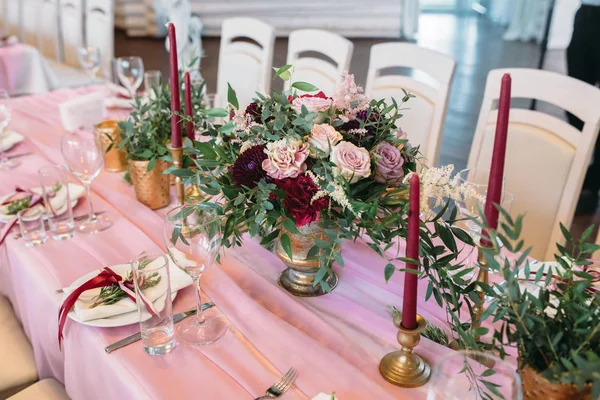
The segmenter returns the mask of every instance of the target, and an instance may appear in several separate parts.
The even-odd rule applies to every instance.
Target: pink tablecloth
[[[16,44],[0,47],[0,88],[7,90],[11,96],[27,94],[42,93],[55,89],[59,86],[58,79],[50,67],[48,63],[37,49],[27,44]]]
[[[62,296],[55,294],[55,289],[66,286],[85,273],[102,266],[125,262],[143,250],[163,250],[161,211],[153,212],[135,201],[133,189],[123,182],[121,175],[102,172],[93,185],[94,201],[98,209],[112,213],[116,218],[113,228],[94,236],[80,236],[65,242],[50,241],[41,247],[25,248],[23,241],[8,239],[0,251],[0,291],[9,297],[34,347],[40,378],[54,377],[63,382],[70,397],[78,399],[251,399],[261,394],[289,368],[294,367],[301,373],[294,388],[283,399],[307,399],[319,393],[335,391],[339,399],[418,399],[426,397],[427,386],[416,389],[401,389],[387,383],[379,375],[378,364],[384,354],[397,349],[396,332],[386,305],[401,306],[402,274],[396,274],[388,286],[383,279],[384,263],[363,243],[347,243],[343,247],[346,269],[338,269],[340,283],[333,293],[319,298],[296,298],[279,289],[275,279],[284,266],[276,257],[249,239],[242,248],[227,251],[221,265],[210,268],[202,278],[205,292],[229,321],[230,331],[217,343],[198,349],[179,344],[172,354],[161,357],[148,356],[137,343],[109,355],[104,352],[105,346],[138,330],[137,326],[103,329],[69,323],[63,352],[57,346],[57,315]],[[35,185],[37,168],[50,163],[63,163],[58,143],[63,132],[59,124],[57,103],[92,89],[59,90],[46,95],[12,100],[14,111],[10,128],[25,135],[28,141],[20,146],[33,149],[36,154],[22,159],[21,167],[9,172],[0,172],[0,194],[10,191],[14,185]],[[418,349],[431,363],[450,350],[424,339]],[[420,313],[440,326],[445,316],[435,303],[421,300]],[[193,291],[189,288],[181,292],[174,304],[176,313],[193,306]],[[74,213],[83,214],[87,210],[80,204]],[[421,285],[421,298],[426,293]]]

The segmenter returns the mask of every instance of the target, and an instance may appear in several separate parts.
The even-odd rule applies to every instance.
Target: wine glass
[[[100,51],[97,47],[89,46],[87,47],[79,47],[77,50],[77,55],[79,63],[84,70],[90,77],[93,82],[95,80],[100,69],[101,63],[101,56]]]
[[[485,352],[469,351],[454,351],[440,359],[433,368],[432,375],[430,380],[427,400],[496,400],[500,399],[507,400],[523,400],[521,379],[516,369],[518,363],[510,363]]]
[[[10,97],[8,91],[0,88],[0,170],[6,170],[11,169],[19,165],[21,163],[16,160],[9,160],[6,156],[5,151],[5,147],[10,146],[4,142],[8,135],[5,131],[5,129],[8,125],[11,119],[12,112],[9,106],[8,101]]]
[[[161,71],[157,70],[150,70],[144,73],[144,92],[145,96],[150,97],[154,97],[156,91],[160,91],[162,83],[162,76]]]
[[[121,57],[116,60],[117,71],[117,75],[121,83],[129,92],[131,98],[134,98],[137,90],[140,86],[143,80],[144,74],[144,65],[142,59],[136,56],[131,57]]]
[[[83,233],[96,233],[108,229],[112,224],[112,220],[105,215],[99,216],[94,213],[91,195],[91,183],[99,174],[103,166],[103,153],[101,145],[97,139],[91,134],[80,130],[63,136],[61,142],[61,150],[69,170],[82,182],[86,190],[89,208],[89,212],[88,219],[79,225],[78,230]]]
[[[195,205],[183,205],[172,209],[165,215],[164,235],[166,247],[170,256],[176,265],[190,275],[195,282],[197,301],[197,313],[195,318],[189,318],[177,324],[176,333],[178,338],[185,343],[198,346],[215,342],[223,336],[227,329],[225,324],[214,310],[201,311],[202,305],[200,279],[202,274],[215,260],[219,252],[221,244],[221,228],[222,218],[206,211]]]

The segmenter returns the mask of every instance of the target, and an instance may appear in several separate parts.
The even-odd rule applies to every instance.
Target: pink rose
[[[396,138],[403,140],[406,140],[407,138],[407,133],[400,128],[399,127],[396,133]],[[402,150],[408,142],[407,142],[400,144],[398,147],[399,150]]]
[[[381,142],[376,148],[373,153],[377,155],[375,158],[375,163],[376,167],[374,180],[379,183],[390,185],[396,185],[400,184],[404,176],[404,172],[402,167],[404,163],[404,160],[399,149],[387,142]]]
[[[325,112],[333,105],[333,100],[325,95],[323,92],[320,92],[315,95],[306,94],[297,97],[291,101],[292,107],[297,113],[301,113],[301,110],[303,105],[307,108],[308,112]]]
[[[305,161],[309,154],[309,145],[299,140],[293,139],[283,139],[275,142],[267,143],[265,151],[267,158],[262,163],[262,167],[265,172],[274,179],[295,178],[300,174],[305,172],[307,168]]]
[[[338,145],[332,148],[330,156],[330,160],[336,165],[336,172],[344,177],[351,183],[357,182],[359,180],[370,176],[371,172],[371,162],[368,151],[362,147],[358,147],[349,142],[341,141]]]
[[[336,144],[342,140],[342,135],[338,132],[337,132],[333,126],[326,124],[314,124],[311,130],[311,132],[308,138],[308,142],[310,146],[323,152],[327,155],[329,155],[330,151]],[[317,158],[320,155],[312,148],[310,153],[311,157]]]

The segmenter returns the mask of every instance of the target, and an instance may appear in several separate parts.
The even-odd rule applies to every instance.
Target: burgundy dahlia
[[[247,187],[252,188],[256,187],[258,183],[261,179],[270,180],[270,179],[262,167],[262,163],[267,157],[264,151],[266,147],[265,145],[255,145],[239,155],[232,167],[232,177],[237,187],[247,186]]]
[[[245,115],[250,116],[251,116],[254,122],[259,123],[261,122],[262,112],[262,106],[255,102],[251,102],[247,107],[245,111]]]
[[[310,203],[312,199],[319,190],[319,189],[310,176],[306,175],[299,175],[298,177],[285,179],[276,181],[277,187],[287,193],[283,201],[283,206],[286,212],[296,220],[296,226],[302,226],[317,220],[319,216],[319,212],[329,206],[329,197],[322,197]]]

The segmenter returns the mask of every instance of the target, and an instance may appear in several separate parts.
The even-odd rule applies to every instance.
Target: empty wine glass
[[[21,163],[16,160],[9,160],[6,156],[5,151],[8,150],[9,145],[6,141],[9,133],[4,130],[8,125],[11,119],[12,112],[9,106],[8,101],[10,97],[8,92],[4,89],[0,89],[0,170],[12,169]]]
[[[89,214],[88,219],[80,224],[78,228],[81,233],[96,233],[104,230],[112,226],[112,220],[105,215],[99,216],[94,213],[91,195],[91,183],[99,174],[103,166],[103,154],[101,145],[97,139],[91,134],[83,131],[77,131],[63,136],[61,142],[61,148],[64,158],[69,169],[83,184],[86,190],[89,208]]]
[[[142,83],[144,76],[144,65],[142,59],[136,56],[131,57],[121,57],[116,60],[117,75],[122,85],[129,91],[131,98],[134,98],[137,90]]]
[[[151,70],[144,73],[144,92],[145,96],[150,97],[154,97],[156,91],[159,91],[162,83],[162,76],[161,71],[157,70]]]
[[[101,56],[100,51],[97,47],[89,46],[87,47],[78,47],[77,52],[78,62],[86,73],[90,76],[90,77],[93,82],[96,78],[101,66]]]
[[[206,211],[195,205],[183,205],[172,209],[165,215],[164,235],[166,247],[170,256],[176,265],[190,275],[194,281],[197,300],[197,314],[195,318],[188,318],[177,325],[176,332],[178,339],[190,345],[203,345],[215,342],[225,334],[227,327],[215,310],[201,311],[201,292],[200,279],[202,274],[215,260],[220,250],[221,242],[221,228],[222,218]]]

